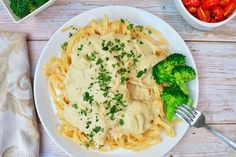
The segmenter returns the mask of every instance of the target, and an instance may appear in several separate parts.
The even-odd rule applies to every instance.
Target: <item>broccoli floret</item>
[[[187,82],[194,79],[196,75],[195,71],[192,67],[186,66],[176,66],[172,71],[173,76],[174,78],[173,80],[174,84],[178,86],[185,94],[190,95],[187,84]],[[188,105],[192,105],[192,101],[191,96],[188,103]]]
[[[164,88],[164,90],[162,94],[162,100],[165,102],[166,106],[166,116],[169,121],[171,121],[174,115],[175,108],[179,105],[181,104],[185,104],[192,105],[192,101],[193,102],[188,89],[187,82],[194,79],[196,75],[194,69],[190,67],[185,64],[185,58],[186,57],[181,54],[174,53],[168,57],[164,60],[155,65],[152,72],[154,78],[158,84],[166,83],[169,85]]]
[[[192,67],[186,66],[176,66],[172,71],[174,78],[174,83],[180,87],[182,91],[186,94],[188,94],[188,88],[186,84],[189,81],[194,79],[196,75],[195,71]]]
[[[160,62],[153,67],[153,69],[152,73],[154,78],[158,84],[160,84],[166,82],[171,83],[173,82],[172,73],[172,69],[176,66],[181,65],[185,65],[185,56],[181,54],[174,53],[169,56],[164,60]]]
[[[22,18],[26,16],[35,10],[40,6],[47,2],[49,0],[10,0],[10,8],[12,9],[13,13],[15,13],[18,17]]]
[[[165,103],[165,111],[167,119],[167,120],[171,121],[173,119],[175,112],[175,108],[180,105],[182,104],[186,104],[189,100],[189,96],[184,93],[180,88],[177,87],[165,86],[161,96],[162,99]]]
[[[39,6],[43,5],[44,4],[50,0],[34,0],[35,3]]]
[[[19,17],[22,18],[26,16],[31,13],[29,6],[30,0],[10,0],[10,7],[15,14]]]

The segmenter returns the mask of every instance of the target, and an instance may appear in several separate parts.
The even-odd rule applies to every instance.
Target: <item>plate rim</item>
[[[49,40],[48,40],[40,54],[35,70],[34,77],[33,89],[34,95],[34,100],[37,114],[42,125],[47,134],[53,142],[55,144],[64,152],[68,155],[70,156],[74,156],[70,152],[63,148],[59,143],[53,136],[47,128],[40,112],[38,111],[40,110],[39,107],[41,105],[36,105],[38,104],[36,92],[37,84],[36,85],[38,78],[37,76],[40,72],[42,76],[42,74],[40,71],[40,63],[45,53],[47,48],[54,38],[58,32],[60,32],[61,29],[68,25],[68,23],[69,23],[76,20],[79,16],[83,16],[83,15],[93,11],[112,8],[129,9],[130,9],[136,12],[142,12],[150,16],[153,16],[160,19],[160,20],[166,24],[175,32],[178,37],[182,39],[185,45],[189,51],[190,52],[189,54],[191,58],[193,66],[196,72],[196,80],[195,78],[196,84],[196,91],[193,93],[196,93],[195,107],[197,107],[198,103],[199,95],[199,77],[197,68],[196,63],[190,50],[185,41],[175,29],[168,23],[164,20],[158,16],[148,11],[141,9],[133,7],[128,6],[116,5],[111,5],[109,6],[98,7],[91,9],[90,9],[76,15],[68,20],[53,33]],[[183,133],[179,139],[180,140],[176,140],[174,145],[173,146],[169,148],[167,152],[163,152],[163,153],[159,155],[162,156],[166,154],[170,151],[179,143],[186,133],[189,128],[189,125],[183,132]]]

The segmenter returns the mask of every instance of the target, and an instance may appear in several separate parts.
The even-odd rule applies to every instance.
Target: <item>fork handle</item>
[[[204,127],[205,128],[209,131],[215,135],[219,138],[226,143],[235,150],[236,150],[236,143],[230,139],[223,135],[221,133],[214,129],[210,126],[207,124],[205,124]]]

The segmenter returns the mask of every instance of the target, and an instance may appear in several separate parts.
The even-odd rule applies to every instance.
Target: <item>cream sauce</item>
[[[94,35],[82,40],[73,47],[72,59],[72,63],[69,68],[65,82],[65,91],[70,103],[64,110],[63,115],[65,120],[89,136],[91,135],[92,139],[98,146],[103,144],[105,139],[108,134],[115,138],[122,136],[120,135],[136,134],[136,135],[140,134],[151,127],[151,121],[155,116],[159,115],[159,111],[156,105],[149,101],[150,91],[147,87],[155,83],[151,77],[151,69],[159,60],[155,54],[157,50],[156,46],[144,39],[132,39],[130,35],[125,35],[110,33],[104,36]],[[100,79],[98,79],[101,73],[101,69],[105,69],[106,73],[109,78],[105,85],[109,88],[106,96],[104,96],[104,92],[101,88]],[[120,111],[115,112],[112,118],[110,112],[112,106],[116,106]],[[117,45],[121,45],[121,50],[118,49],[112,52],[108,51],[117,44]],[[119,98],[125,106],[117,105],[119,103],[115,98]],[[126,54],[119,60],[115,56],[121,55],[122,52]],[[125,68],[126,72],[120,72],[120,68]],[[142,75],[140,77],[136,77],[141,70]],[[109,41],[114,45],[109,47],[108,41]],[[125,77],[124,84],[122,84],[122,77]],[[107,102],[107,101],[110,101],[110,107]],[[103,62],[99,64],[99,59]],[[85,98],[86,93],[87,91],[87,97]],[[118,62],[121,66],[117,65]],[[133,55],[134,57],[129,57]]]

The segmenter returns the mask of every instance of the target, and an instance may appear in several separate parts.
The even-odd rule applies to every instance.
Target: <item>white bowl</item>
[[[10,0],[2,0],[3,5],[8,12],[15,23],[17,23],[21,22],[26,19],[32,16],[34,16],[41,12],[47,8],[57,0],[50,0],[46,3],[41,6],[31,13],[26,16],[22,18],[19,17],[15,15],[10,7]]]
[[[174,0],[175,4],[177,8],[177,9],[185,20],[193,27],[200,30],[208,30],[213,28],[218,27],[225,24],[226,23],[236,16],[236,11],[233,12],[235,13],[233,13],[226,19],[220,22],[214,23],[210,23],[204,22],[196,18],[188,12],[183,3],[182,0]]]

